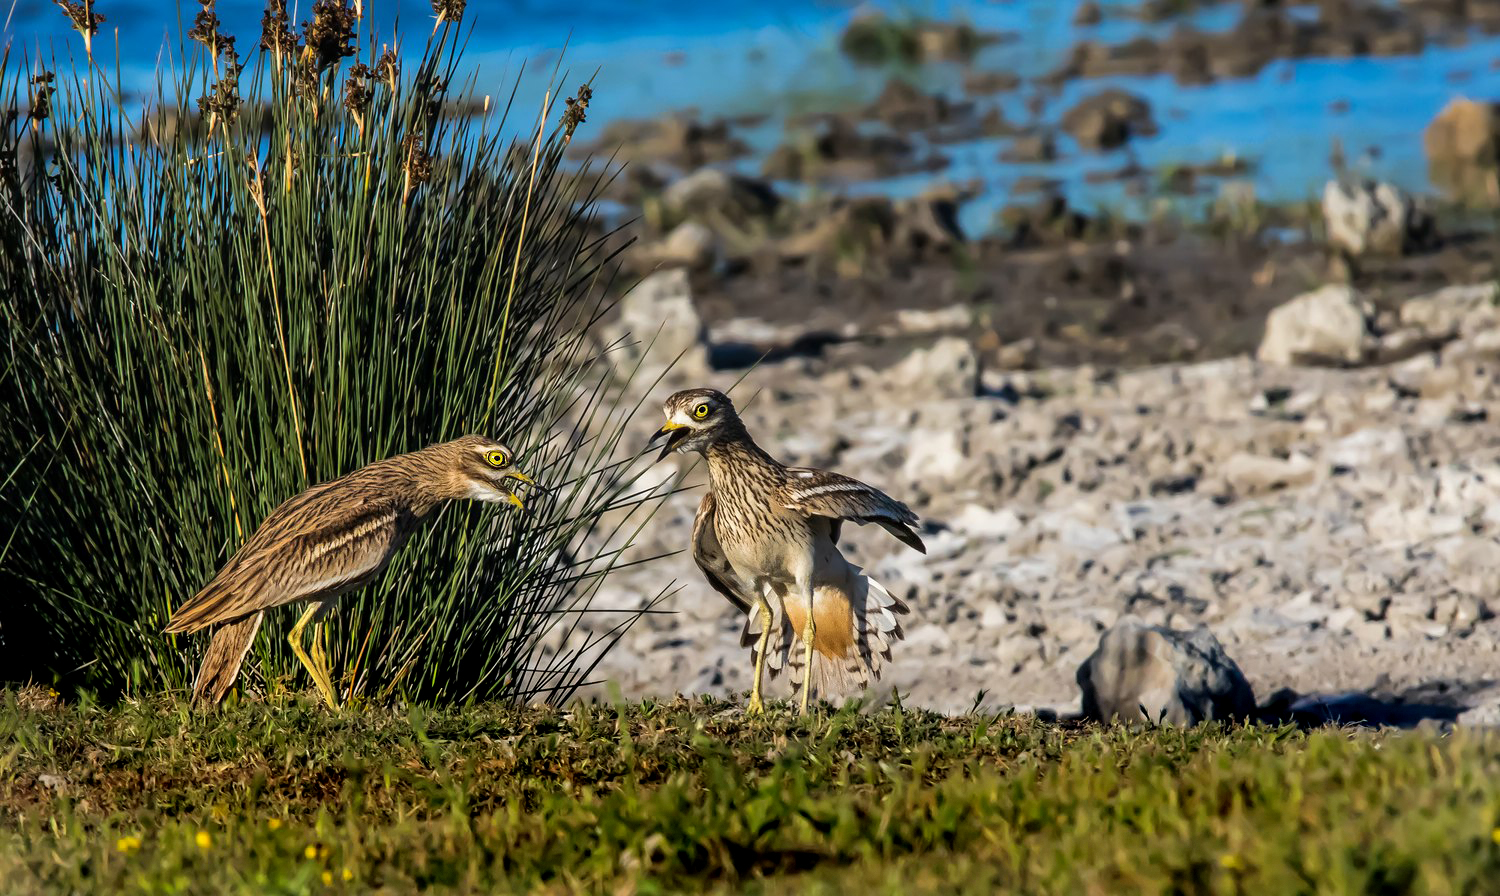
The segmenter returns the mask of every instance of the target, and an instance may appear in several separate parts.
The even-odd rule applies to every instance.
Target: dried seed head
[[[234,118],[241,105],[241,99],[238,89],[238,80],[242,66],[235,49],[233,37],[219,37],[220,54],[222,74],[209,93],[198,100],[199,112],[210,120],[210,130],[216,120],[230,121]]]
[[[466,0],[431,0],[431,5],[439,25],[449,22],[456,22],[462,18],[466,5]]]
[[[204,44],[212,50],[216,50],[216,43],[219,39],[219,32],[220,22],[214,10],[215,0],[201,0],[201,8],[194,21],[194,26],[188,34],[189,38]]]
[[[576,128],[586,121],[586,113],[593,94],[592,87],[586,84],[580,86],[575,97],[567,98],[565,102],[566,106],[561,119],[561,125],[565,130],[564,142],[570,142]]]
[[[38,74],[30,79],[31,87],[29,101],[30,110],[29,117],[33,123],[39,123],[45,120],[50,116],[51,106],[51,95],[55,92],[56,88],[52,86],[56,77],[51,73],[43,70]]]
[[[345,0],[316,0],[312,7],[312,20],[303,24],[303,37],[306,48],[315,57],[319,70],[338,64],[342,58],[355,54],[355,31],[358,21],[358,14],[355,9],[345,4]]]
[[[54,0],[73,23],[73,27],[87,38],[97,34],[99,24],[106,20],[103,15],[92,11],[93,3],[89,0],[81,0],[81,2],[68,2],[68,0]]]
[[[372,76],[372,70],[362,62],[351,67],[349,76],[344,85],[344,104],[349,111],[357,115],[363,113],[369,106],[371,99],[369,80]]]
[[[400,63],[392,50],[385,50],[377,60],[374,67],[374,77],[387,85],[394,91],[397,82],[400,74]]]
[[[406,157],[403,168],[409,181],[408,192],[411,186],[428,182],[432,173],[432,160],[425,147],[425,138],[420,133],[410,133],[403,141],[403,148]]]
[[[260,47],[278,56],[290,56],[296,54],[298,47],[298,39],[291,27],[285,0],[269,0],[263,15]]]

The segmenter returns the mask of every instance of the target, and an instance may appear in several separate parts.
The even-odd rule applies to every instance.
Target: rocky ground
[[[1063,82],[1112,74],[1171,74],[1184,84],[1248,76],[1278,57],[1405,55],[1500,28],[1495,2],[1379,4],[1325,0],[1309,10],[1246,0],[1233,29],[1209,35],[1185,27],[1115,47],[1081,40],[1052,75],[1030,83],[1004,71],[970,71],[961,97],[929,94],[893,75],[876,102],[786,122],[787,140],[758,161],[740,132],[756,122],[679,117],[614,125],[577,152],[617,152],[631,163],[604,191],[634,215],[618,239],[627,283],[645,276],[609,327],[614,338],[657,340],[636,383],[648,382],[682,352],[634,421],[642,440],[659,424],[658,402],[677,387],[706,384],[731,391],[761,444],[786,462],[833,468],[886,489],[924,517],[927,555],[912,553],[880,531],[846,528],[846,552],[912,607],[906,634],[877,693],[948,712],[1005,704],[1069,714],[1098,701],[1132,704],[1111,682],[1092,681],[1085,701],[1074,675],[1108,629],[1126,617],[1180,632],[1205,624],[1252,685],[1260,714],[1273,719],[1500,724],[1495,586],[1500,518],[1500,316],[1493,206],[1500,201],[1500,103],[1455,98],[1419,136],[1438,198],[1349,177],[1335,157],[1322,201],[1274,206],[1256,200],[1246,160],[1230,155],[1160,173],[1141,169],[1128,147],[1172,123],[1130,92],[1107,87],[1076,98],[1052,128],[1008,120],[982,98],[1001,91],[1034,90],[1033,116]],[[740,620],[682,552],[612,574],[594,607],[637,608],[673,581],[679,587],[597,667],[598,694],[738,693],[750,686]],[[1100,159],[1086,180],[1120,180],[1139,196],[1200,195],[1203,212],[1132,221],[1071,208],[1064,183],[1019,184],[991,231],[965,234],[958,211],[978,188],[941,180],[951,146],[981,138],[1006,139],[999,161],[1047,162],[1070,152]],[[960,59],[1009,36],[872,18],[853,22],[840,45],[859,64]],[[701,466],[679,457],[645,469],[646,481],[665,485],[681,471],[686,485],[638,535],[626,561],[685,551],[704,476]],[[898,200],[847,187],[919,172],[934,177],[927,193]],[[1247,704],[1233,664],[1216,656],[1209,671],[1226,681],[1223,706]],[[1158,635],[1126,626],[1111,655],[1126,656]],[[1152,22],[1208,4],[1150,3],[1137,13]],[[1169,672],[1182,680],[1184,655],[1212,638],[1179,638]],[[582,632],[603,632],[619,614],[586,617]],[[639,358],[628,345],[611,354],[622,372]],[[1083,5],[1079,24],[1119,12]]]
[[[1018,372],[983,366],[960,313],[908,315],[906,336],[920,345],[900,355],[896,330],[743,370],[712,370],[712,345],[735,327],[698,330],[683,272],[664,272],[649,280],[627,301],[626,318],[672,319],[653,352],[689,351],[654,399],[687,382],[732,388],[753,433],[784,461],[829,467],[879,485],[909,503],[924,519],[928,555],[914,554],[881,532],[857,528],[846,535],[849,554],[912,607],[906,633],[879,691],[946,712],[999,704],[1077,711],[1075,671],[1110,625],[1127,614],[1179,629],[1206,623],[1242,667],[1262,705],[1281,713],[1333,698],[1339,715],[1412,723],[1423,718],[1500,721],[1500,622],[1493,613],[1500,528],[1500,396],[1500,311],[1491,285],[1453,288],[1379,312],[1348,286],[1320,290],[1273,313],[1259,355],[1120,371],[1087,365]],[[749,687],[748,656],[737,644],[741,621],[681,553],[612,575],[595,606],[634,606],[675,578],[680,590],[635,626],[597,671],[629,696],[740,692]],[[637,540],[631,559],[685,548],[701,488],[690,488],[672,498]],[[682,470],[690,487],[704,482],[702,467],[676,457],[647,474],[666,478]],[[659,416],[650,406],[637,417],[643,440]],[[1339,358],[1340,368],[1276,363]]]

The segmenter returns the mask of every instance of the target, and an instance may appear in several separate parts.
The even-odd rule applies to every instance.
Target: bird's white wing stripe
[[[396,518],[396,512],[392,510],[378,516],[372,517],[347,531],[311,547],[308,559],[315,560],[350,543],[363,538],[374,532],[391,524]]]
[[[805,489],[796,489],[791,491],[790,496],[794,501],[802,501],[819,495],[849,492],[869,492],[869,488],[859,483],[842,483],[842,482],[817,486]]]

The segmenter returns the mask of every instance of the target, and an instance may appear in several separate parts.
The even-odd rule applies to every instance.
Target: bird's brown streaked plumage
[[[773,674],[787,666],[802,686],[803,708],[815,683],[820,694],[864,686],[878,678],[891,644],[903,637],[899,617],[909,609],[842,556],[837,545],[843,520],[879,525],[916,550],[926,551],[914,528],[917,518],[905,505],[865,483],[828,471],[784,466],[754,444],[728,398],[715,390],[699,389],[674,393],[663,406],[668,421],[652,439],[667,438],[661,457],[673,451],[699,451],[708,459],[711,492],[703,498],[693,527],[693,557],[712,586],[749,617],[741,641],[753,649],[756,669],[750,708],[759,710],[761,670],[768,661]],[[791,649],[800,640],[804,650]]]
[[[900,619],[910,609],[836,551],[828,551],[816,570],[814,587],[815,631],[812,645],[823,661],[815,665],[811,688],[821,695],[862,689],[879,679],[883,663],[890,660],[890,646],[904,637]],[[743,580],[729,563],[715,532],[716,500],[711,490],[702,498],[693,528],[692,556],[710,584],[746,617],[740,644],[757,652],[758,636],[765,626],[754,611],[757,599],[753,585]],[[794,689],[801,686],[805,673],[803,655],[793,649],[806,627],[806,602],[792,590],[783,592],[779,607],[774,606],[765,660],[773,678],[784,668],[789,668]],[[830,540],[837,545],[838,524],[831,526]]]
[[[301,650],[301,627],[319,618],[342,593],[361,587],[379,576],[396,552],[440,503],[453,500],[507,501],[522,507],[521,499],[506,484],[512,479],[535,485],[513,465],[514,455],[503,444],[481,436],[469,436],[379,461],[336,479],[313,487],[279,505],[203,589],[177,609],[165,629],[167,633],[196,631],[219,623],[194,683],[195,699],[217,704],[230,690],[266,610],[302,600],[314,604],[292,630],[291,645],[330,705],[336,703],[316,635],[312,659]]]

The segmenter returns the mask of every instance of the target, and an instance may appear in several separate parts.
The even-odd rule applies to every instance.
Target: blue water
[[[784,137],[783,119],[799,113],[861,105],[874,99],[892,72],[850,65],[837,51],[837,35],[858,9],[851,2],[770,0],[752,4],[514,0],[487,2],[469,2],[467,63],[477,68],[477,88],[503,100],[519,77],[517,128],[533,118],[549,86],[566,95],[598,69],[587,128],[689,108],[710,116],[767,115],[768,120],[745,135],[758,150],[768,150]],[[1108,86],[1124,87],[1149,99],[1162,134],[1130,143],[1136,162],[1150,172],[1234,154],[1255,164],[1248,178],[1262,199],[1293,200],[1316,196],[1331,172],[1328,155],[1336,138],[1356,169],[1417,191],[1429,189],[1420,132],[1433,115],[1452,97],[1500,98],[1500,39],[1475,39],[1459,48],[1436,48],[1405,58],[1276,61],[1255,78],[1186,88],[1165,77],[1072,81],[1046,103],[1041,122],[1055,122],[1075,99]],[[1086,183],[1084,172],[1121,168],[1127,155],[1084,153],[1063,138],[1058,162],[1020,165],[998,161],[1005,139],[941,147],[954,164],[942,172],[839,187],[851,192],[909,195],[946,182],[979,181],[984,195],[964,209],[964,225],[973,232],[985,230],[1022,176],[1061,179],[1075,204],[1146,214],[1153,199],[1128,196],[1121,183]],[[1078,0],[866,3],[899,13],[965,20],[981,29],[1015,33],[1020,39],[985,48],[972,64],[976,70],[1009,70],[1029,79],[1055,67],[1073,42],[1085,36],[1111,43],[1168,29],[1109,17],[1101,27],[1075,28],[1071,23]],[[147,87],[179,54],[181,28],[198,10],[194,2],[164,16],[158,3],[100,0],[95,7],[108,18],[96,42],[96,54],[112,68],[116,51],[126,86]],[[0,35],[13,55],[80,54],[80,42],[51,0],[15,0]],[[369,0],[376,34],[388,34],[399,19],[406,41],[403,54],[414,57],[432,26],[428,2]],[[224,27],[247,49],[259,38],[261,3],[221,2],[217,10]],[[901,73],[926,89],[958,95],[964,68],[941,63]],[[1025,84],[1019,91],[978,100],[999,105],[1011,121],[1028,122],[1026,101],[1036,89]],[[1238,13],[1232,2],[1197,15],[1191,22],[1204,30],[1229,27]],[[563,47],[561,84],[552,83]]]

